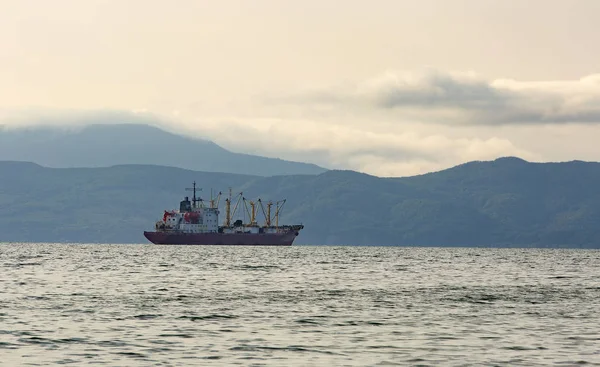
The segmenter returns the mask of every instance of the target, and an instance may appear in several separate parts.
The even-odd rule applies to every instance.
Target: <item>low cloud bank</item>
[[[369,80],[302,92],[284,93],[251,103],[240,109],[226,109],[227,116],[211,113],[210,117],[202,109],[179,111],[121,111],[42,110],[0,111],[0,123],[10,127],[59,125],[73,128],[93,123],[141,123],[162,127],[169,131],[211,140],[232,151],[313,163],[330,168],[352,169],[380,176],[403,176],[423,173],[445,168],[471,160],[487,160],[505,156],[516,156],[533,161],[583,159],[599,160],[600,151],[592,137],[600,133],[600,73],[575,80],[530,82],[505,79],[486,79],[474,73],[461,73],[427,70],[422,72],[401,73],[390,72]]]

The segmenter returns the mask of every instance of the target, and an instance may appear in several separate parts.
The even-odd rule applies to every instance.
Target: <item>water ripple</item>
[[[240,365],[393,366],[482,366],[600,365],[598,314],[600,307],[600,251],[586,250],[337,247],[245,248],[130,245],[0,244],[0,360],[6,365],[165,365]]]

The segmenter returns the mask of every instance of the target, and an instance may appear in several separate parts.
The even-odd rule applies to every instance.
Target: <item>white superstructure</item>
[[[279,233],[291,230],[293,226],[279,226],[279,213],[285,200],[276,203],[276,211],[273,217],[271,215],[271,207],[274,203],[268,202],[266,212],[260,199],[256,202],[249,200],[250,210],[245,199],[241,192],[232,213],[231,206],[231,196],[225,200],[226,208],[226,218],[222,226],[219,226],[219,213],[218,204],[220,199],[221,193],[213,201],[212,196],[208,208],[202,199],[196,197],[196,184],[194,181],[193,188],[187,190],[193,190],[193,197],[191,201],[186,197],[181,201],[179,210],[165,211],[162,220],[155,223],[155,230],[162,232],[199,233],[253,233],[257,234],[268,233]],[[243,200],[244,206],[251,222],[245,224],[240,219],[232,223],[231,217],[234,215],[241,200]],[[256,204],[260,205],[265,218],[265,225],[259,225],[256,220]],[[274,218],[275,226],[271,223]]]

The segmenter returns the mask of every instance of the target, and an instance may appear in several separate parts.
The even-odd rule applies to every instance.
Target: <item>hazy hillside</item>
[[[139,124],[93,124],[77,130],[54,127],[43,127],[16,129],[8,129],[0,127],[0,160],[33,162],[48,167],[62,168],[71,167],[105,167],[122,164],[155,164],[211,172],[222,172],[259,175],[264,176],[294,174],[318,174],[327,170],[315,165],[230,152],[210,141],[190,138],[170,133],[152,126]]]
[[[131,165],[106,168],[60,169],[45,168],[31,163],[0,162],[0,241],[146,242],[141,231],[151,228],[164,209],[175,207],[194,179],[205,188],[203,195],[207,199],[211,187],[225,192],[229,186],[249,198],[277,199],[288,198],[282,220],[289,222],[302,222],[306,227],[297,240],[298,244],[407,245],[428,246],[553,246],[600,248],[600,164],[581,162],[534,164],[511,157],[490,162],[471,162],[444,171],[408,178],[379,178],[350,171],[330,171],[317,175],[265,177],[199,172],[160,166]]]

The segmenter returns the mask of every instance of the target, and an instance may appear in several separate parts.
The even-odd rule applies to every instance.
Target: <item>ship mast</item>
[[[225,227],[230,227],[231,225],[231,207],[232,191],[230,187],[229,189],[229,196],[226,200],[226,216]]]
[[[215,207],[216,208],[220,207],[219,206],[222,193],[220,190],[217,196]]]
[[[243,198],[245,208],[247,213],[250,218],[250,222],[248,226],[255,226],[257,225],[256,220],[256,205],[254,201],[250,200],[248,201],[250,205],[251,209],[250,211],[247,206],[246,203],[247,202],[245,198]]]
[[[216,199],[213,196],[213,192],[211,187],[211,192],[210,207],[213,208],[218,208],[220,200],[220,198],[222,193],[220,191],[216,197]],[[215,202],[216,201],[216,204]]]
[[[251,225],[256,225],[256,206],[254,201],[250,201],[251,209],[252,209],[251,216]]]
[[[235,215],[236,212],[241,199],[242,199],[243,192],[240,192],[238,196],[238,199],[235,205],[232,213],[231,214],[230,218]]]
[[[284,200],[276,202],[276,214],[275,212],[276,225],[277,229],[279,226],[279,218],[280,212],[284,205],[286,201],[286,199],[284,199]],[[282,203],[281,204],[281,205],[278,204]]]
[[[196,197],[196,190],[200,191],[203,189],[196,189],[196,181],[193,181],[193,188],[187,188],[184,190],[189,191],[193,191],[193,199],[192,197],[193,207],[196,208],[197,208],[196,202],[202,201],[202,199]]]
[[[259,197],[258,202],[265,218],[265,227],[270,227],[271,225],[271,210],[272,202],[269,201],[267,204],[267,211],[266,213],[262,202],[262,201]]]

